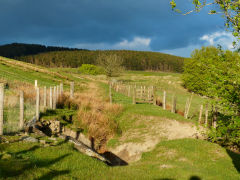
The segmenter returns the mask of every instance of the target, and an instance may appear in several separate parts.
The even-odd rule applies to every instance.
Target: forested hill
[[[96,59],[101,55],[117,54],[118,56],[122,57],[124,67],[129,70],[147,70],[162,71],[179,72],[183,72],[183,66],[184,58],[162,53],[154,52],[133,51],[127,50],[117,50],[95,51],[79,51],[59,51],[44,53],[33,55],[19,57],[16,59],[23,61],[31,63],[48,67],[78,67],[84,64],[96,64]]]
[[[13,43],[11,44],[9,44],[0,46],[0,56],[11,58],[13,58],[21,56],[32,55],[40,53],[55,51],[66,51],[81,50],[83,49],[69,48],[63,47],[47,46],[35,44],[14,43]]]
[[[116,54],[123,58],[125,68],[129,70],[149,70],[160,71],[179,72],[183,72],[183,64],[184,58],[162,53],[154,52],[135,51],[125,50],[113,50],[97,51],[93,51],[82,49],[71,48],[61,47],[48,46],[33,44],[14,43],[12,44],[4,45],[0,46],[0,56],[17,59],[22,61],[44,66],[49,67],[78,67],[84,64],[96,64],[96,60],[99,55],[103,55]]]

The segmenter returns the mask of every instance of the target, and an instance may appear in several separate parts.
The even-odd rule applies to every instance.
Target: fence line
[[[129,97],[132,97],[132,104],[143,103],[150,103],[154,105],[158,105],[157,104],[156,88],[153,86],[133,85],[128,84],[124,84],[121,82],[111,82],[109,87],[109,92],[113,89],[117,92],[125,95]],[[205,113],[204,122],[202,122],[203,109],[203,105],[200,106],[198,120],[199,124],[205,124],[206,127],[210,126],[209,121],[209,117],[208,104],[206,104],[205,111]],[[187,98],[184,110],[184,115],[183,113],[184,118],[188,119],[189,118],[189,114],[191,107],[193,96],[193,92],[189,98]],[[170,111],[173,113],[178,113],[177,108],[177,98],[176,94],[173,94],[172,99]],[[169,109],[169,106],[167,106],[167,92],[163,90],[162,104],[162,108],[165,110]],[[217,126],[217,121],[216,112],[214,117],[213,115],[213,120],[211,124],[215,129]],[[109,93],[110,99],[110,103],[112,103],[112,93],[113,92]]]
[[[21,130],[24,128],[24,123],[27,119],[26,118],[26,113],[27,115],[30,111],[33,112],[32,116],[36,115],[35,116],[36,119],[39,120],[40,112],[41,110],[52,109],[56,109],[56,105],[63,95],[64,93],[63,87],[63,83],[59,83],[61,84],[53,87],[55,88],[50,87],[48,92],[46,85],[41,90],[38,86],[38,82],[36,79],[34,82],[33,91],[31,91],[30,90],[30,94],[26,93],[26,95],[21,89],[19,92],[19,98],[17,94],[17,96],[9,96],[11,95],[4,96],[5,92],[5,85],[4,83],[0,83],[0,135],[2,135],[7,131],[3,130],[7,128],[10,124],[16,126],[13,128],[11,127],[12,129],[18,129],[13,131],[15,132]],[[74,89],[75,88],[70,88],[70,93],[73,99],[74,92]],[[9,118],[14,116],[12,114],[13,110],[16,116],[17,112],[17,116],[11,119]],[[49,104],[47,104],[47,94],[49,98]],[[4,105],[4,99],[7,98],[6,104]],[[34,98],[31,93],[34,92],[35,96]],[[19,102],[12,100],[16,100],[17,97],[18,101]],[[27,101],[25,101],[25,98],[28,98]],[[71,86],[72,87],[73,82],[72,81]],[[3,106],[6,106],[5,110]]]

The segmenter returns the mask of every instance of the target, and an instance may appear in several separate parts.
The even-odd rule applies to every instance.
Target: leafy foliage
[[[210,97],[214,101],[212,102],[218,109],[218,126],[216,130],[211,131],[210,135],[210,139],[215,142],[219,142],[225,145],[232,145],[239,144],[240,140],[240,118],[239,120],[240,111],[240,56],[237,52],[225,51],[218,49],[214,47],[204,47],[199,50],[195,50],[192,54],[192,58],[185,61],[183,78],[184,84],[189,90],[197,93],[203,95]]]
[[[84,74],[93,75],[103,74],[104,73],[103,69],[97,66],[90,64],[82,64],[80,68],[79,66],[79,71]]]
[[[122,67],[123,62],[122,58],[114,54],[112,55],[103,55],[98,57],[97,62],[104,70],[106,75],[109,77],[119,76],[123,71],[124,70],[123,65]]]

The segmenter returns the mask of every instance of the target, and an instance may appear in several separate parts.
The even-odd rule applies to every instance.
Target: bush
[[[104,73],[102,68],[91,64],[82,64],[80,68],[79,69],[80,72],[84,74],[93,75],[97,75],[102,74]]]
[[[114,77],[118,76],[124,71],[124,67],[122,66],[123,62],[123,59],[119,56],[118,56],[115,54],[111,55],[102,55],[98,57],[97,62],[104,70],[105,74],[109,77]]]

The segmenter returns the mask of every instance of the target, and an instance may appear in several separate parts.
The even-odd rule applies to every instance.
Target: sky
[[[219,15],[208,15],[209,8],[206,8],[199,13],[194,13],[184,16],[171,10],[169,0],[122,0],[118,1],[114,0],[38,0],[0,0],[0,44],[6,44],[15,42],[22,43],[41,44],[55,46],[62,46],[94,50],[99,49],[103,50],[108,49],[121,49],[162,52],[185,57],[189,57],[192,51],[203,46],[220,44],[226,49],[231,49],[233,38],[230,32],[227,32],[224,26],[224,19]],[[176,0],[179,9],[186,11],[191,10],[193,7],[190,0]]]

